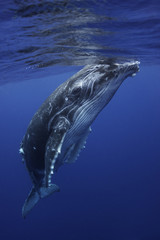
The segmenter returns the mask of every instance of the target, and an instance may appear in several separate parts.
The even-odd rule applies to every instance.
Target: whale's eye
[[[81,87],[76,87],[72,90],[72,94],[75,95],[79,94],[81,91]]]

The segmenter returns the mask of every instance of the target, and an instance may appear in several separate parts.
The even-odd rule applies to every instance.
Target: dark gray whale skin
[[[38,201],[39,199],[49,195],[54,192],[59,191],[59,187],[55,184],[51,184],[51,176],[59,167],[65,163],[70,163],[75,161],[80,151],[84,146],[88,135],[90,131],[90,126],[100,112],[108,103],[124,80],[129,76],[134,76],[137,71],[139,71],[139,62],[134,61],[121,64],[108,64],[88,65],[81,70],[76,74],[58,87],[46,100],[40,107],[33,117],[23,138],[20,149],[20,152],[24,160],[33,184],[31,191],[22,208],[22,214],[24,218]]]

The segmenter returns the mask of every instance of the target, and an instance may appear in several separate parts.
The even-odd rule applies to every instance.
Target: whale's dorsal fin
[[[62,145],[67,131],[69,128],[70,124],[68,120],[64,117],[60,117],[57,122],[56,126],[52,129],[52,131],[49,137],[46,145],[45,154],[45,186],[47,187],[50,185],[51,181],[51,175],[52,175],[54,171],[54,167],[56,160],[58,156],[61,152]]]

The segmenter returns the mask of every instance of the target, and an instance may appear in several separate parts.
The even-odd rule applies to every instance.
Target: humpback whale
[[[139,70],[139,61],[133,61],[119,64],[117,63],[106,64],[88,65],[59,86],[46,100],[40,107],[33,117],[22,140],[20,149],[19,151],[24,161],[33,184],[33,186],[26,200],[22,209],[22,215],[24,218],[40,199],[60,190],[56,184],[51,183],[52,175],[65,163],[71,163],[75,161],[81,150],[84,146],[87,138],[91,130],[90,126],[101,111],[109,102],[117,90],[125,79],[130,76],[134,76]]]

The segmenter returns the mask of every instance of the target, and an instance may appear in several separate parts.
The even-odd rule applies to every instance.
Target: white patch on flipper
[[[20,148],[19,151],[20,154],[24,154],[24,152],[23,148]]]
[[[57,150],[53,159],[51,160],[50,171],[48,175],[48,184],[49,186],[51,182],[51,178],[54,173],[54,167],[56,160],[58,156],[61,152],[62,145],[66,134],[65,133],[61,140],[60,144],[58,146]],[[54,147],[52,150],[55,151]]]
[[[62,145],[66,134],[65,133],[59,145],[57,151],[59,155],[61,152]]]

